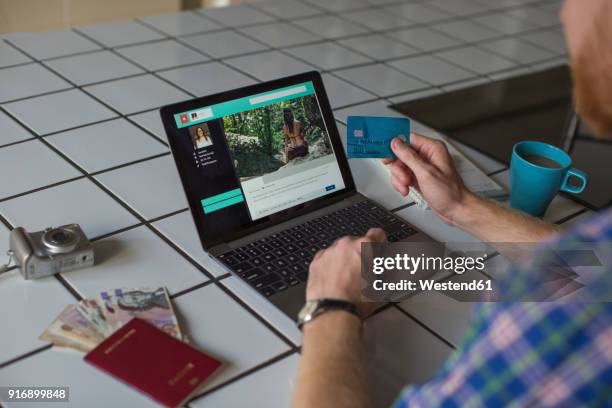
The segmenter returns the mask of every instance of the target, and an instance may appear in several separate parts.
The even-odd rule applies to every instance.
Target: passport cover
[[[408,144],[411,126],[409,118],[387,117],[349,116],[347,119],[347,154],[348,158],[396,158],[395,154],[392,152],[390,144],[394,137],[403,136],[406,143]]]
[[[143,392],[158,402],[168,407],[180,406],[221,364],[219,361],[182,342],[140,319],[134,318],[115,332],[84,357],[85,361]]]

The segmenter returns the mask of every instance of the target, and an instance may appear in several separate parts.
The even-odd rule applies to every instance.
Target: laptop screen
[[[173,124],[176,128],[171,137],[176,137],[172,144],[174,153],[196,220],[204,223],[203,234],[207,237],[235,232],[282,211],[345,189],[345,185],[313,82],[309,81],[189,110],[173,114]]]

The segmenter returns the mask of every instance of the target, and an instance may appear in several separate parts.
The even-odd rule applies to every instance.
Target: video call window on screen
[[[307,82],[278,90],[233,100],[175,115],[177,127],[187,129],[194,150],[193,154],[196,166],[209,173],[202,175],[202,183],[209,182],[206,176],[222,173],[222,177],[203,187],[202,202],[206,215],[234,206],[246,206],[251,222],[345,188],[344,184],[312,82]],[[220,179],[237,181],[220,183]]]

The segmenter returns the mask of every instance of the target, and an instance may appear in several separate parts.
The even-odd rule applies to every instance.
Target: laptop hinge
[[[272,225],[262,230],[254,232],[248,235],[228,242],[215,245],[208,250],[209,254],[214,257],[229,251],[234,248],[243,245],[249,241],[253,241],[259,238],[304,222],[310,219],[318,217],[322,215],[326,212],[332,212],[340,208],[366,199],[367,198],[357,192],[348,196],[345,199],[302,215],[294,219],[285,221],[275,225]]]
[[[212,257],[215,257],[219,255],[229,251],[231,249],[229,245],[227,243],[224,243],[216,245],[215,246],[211,248],[208,252]]]

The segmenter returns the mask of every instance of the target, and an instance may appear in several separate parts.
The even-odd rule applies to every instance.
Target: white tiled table
[[[321,69],[341,134],[345,133],[346,116],[352,114],[399,115],[387,105],[564,63],[566,50],[556,15],[559,0],[272,0],[225,8],[183,12],[41,34],[8,34],[0,41],[0,243],[6,248],[8,229],[21,225],[29,230],[78,221],[89,236],[96,239],[99,263],[95,267],[27,283],[14,271],[0,277],[0,385],[70,385],[73,406],[151,406],[151,402],[137,392],[84,364],[79,356],[50,349],[36,337],[66,304],[104,289],[120,286],[165,285],[173,295],[179,316],[193,343],[223,360],[227,365],[189,405],[193,407],[289,406],[297,363],[300,334],[291,320],[202,251],[169,152],[157,110],[162,105],[307,70]],[[382,406],[389,403],[402,384],[427,381],[461,339],[472,307],[439,295],[434,299],[415,299],[386,308],[366,322],[365,338],[369,365],[376,379],[376,402]],[[350,162],[359,190],[442,241],[474,241],[473,237],[439,222],[429,211],[418,210],[388,186],[386,170],[373,160]],[[547,221],[574,221],[587,217],[582,207],[559,196],[546,214]],[[509,183],[505,166],[465,146],[456,146],[505,187]]]

